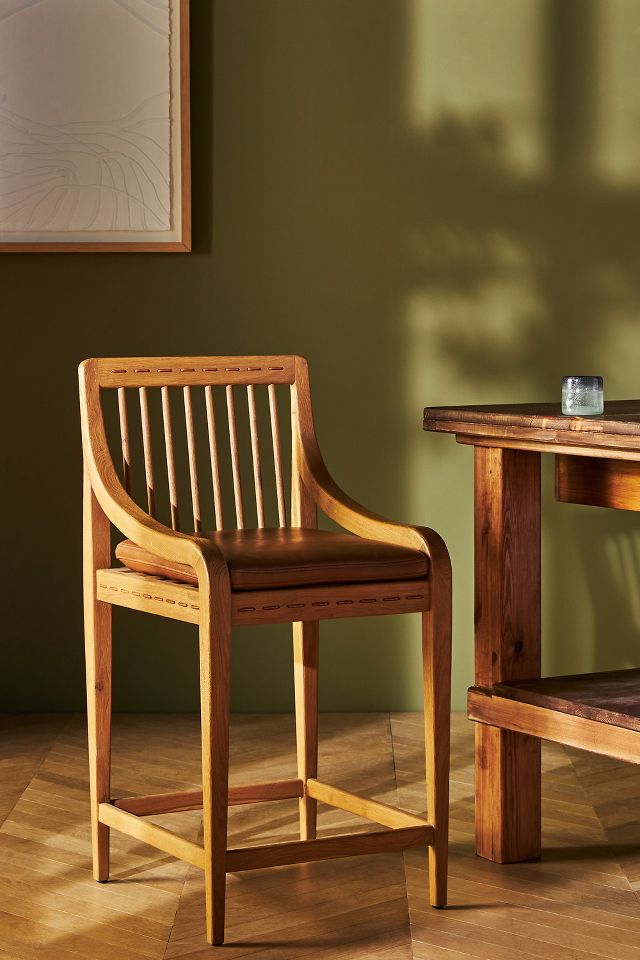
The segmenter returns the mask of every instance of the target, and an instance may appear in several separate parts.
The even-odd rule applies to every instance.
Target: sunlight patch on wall
[[[599,65],[599,80],[596,97],[598,120],[594,141],[597,174],[611,183],[622,186],[639,184],[640,178],[640,6],[636,0],[609,0],[599,5],[597,61]]]
[[[544,5],[538,0],[495,0],[490,4],[469,0],[412,0],[411,9],[412,28],[410,32],[412,51],[409,61],[408,94],[409,125],[414,129],[425,130],[444,116],[452,115],[465,122],[489,116],[499,122],[511,168],[523,175],[537,175],[545,163],[544,106],[542,97],[543,19]]]

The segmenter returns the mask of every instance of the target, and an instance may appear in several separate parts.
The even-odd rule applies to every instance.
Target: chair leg
[[[207,941],[211,944],[220,945],[224,939],[228,803],[230,684],[230,610],[222,611],[222,604],[203,604],[203,590],[201,585],[201,605],[208,609],[200,628],[200,668],[204,846],[205,852],[205,900]]]
[[[103,882],[109,879],[109,828],[98,821],[98,804],[110,799],[111,730],[112,627],[111,605],[96,599],[96,570],[110,566],[110,547],[109,524],[94,495],[87,476],[84,478],[84,536],[83,559],[85,648],[86,672],[88,746],[92,835],[93,876],[95,880]]]
[[[318,765],[318,677],[319,621],[293,622],[295,704],[298,777],[306,784],[307,779],[317,777]],[[300,838],[304,840],[315,839],[317,823],[317,801],[305,795],[299,800],[300,830]]]
[[[423,677],[428,818],[435,830],[434,844],[428,850],[429,870],[430,902],[433,907],[444,907],[447,902],[450,736],[451,643],[451,577],[449,559],[445,549],[444,554],[432,559],[432,609],[422,614]]]

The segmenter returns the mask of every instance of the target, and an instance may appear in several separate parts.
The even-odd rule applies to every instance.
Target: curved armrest
[[[81,411],[84,459],[90,485],[100,506],[111,523],[127,537],[140,546],[167,559],[189,565],[195,569],[199,582],[215,573],[228,576],[227,564],[221,552],[214,543],[204,538],[175,531],[156,520],[142,510],[125,491],[114,469],[105,434],[98,390],[90,383],[91,367],[87,363],[80,365]]]
[[[226,568],[226,562],[218,547],[210,541],[204,538],[175,531],[156,520],[142,510],[124,491],[115,472],[111,478],[109,468],[97,469],[91,458],[87,458],[87,468],[92,489],[102,509],[109,520],[122,534],[138,545],[168,560],[185,564],[194,568],[200,581],[204,568],[221,567]]]
[[[298,452],[297,465],[302,482],[318,505],[328,517],[350,532],[359,536],[420,550],[428,555],[437,566],[441,576],[450,576],[450,561],[446,546],[439,534],[429,528],[399,524],[388,520],[370,511],[351,498],[335,483],[324,463],[315,434],[311,404],[307,362],[301,357],[296,357],[296,381],[292,389],[292,411],[296,426],[295,447]]]
[[[325,514],[345,529],[359,536],[420,550],[433,559],[442,558],[450,563],[447,548],[439,534],[429,528],[402,524],[390,521],[362,506],[346,494],[335,482],[329,473],[324,462],[314,435],[300,436],[303,455],[300,459],[300,468],[303,482]]]

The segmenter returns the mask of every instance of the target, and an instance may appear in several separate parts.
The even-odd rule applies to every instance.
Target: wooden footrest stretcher
[[[259,868],[381,852],[395,851],[414,846],[428,846],[434,843],[434,829],[428,822],[414,814],[346,791],[311,778],[305,785],[301,779],[229,787],[229,805],[304,797],[305,794],[319,801],[357,815],[388,828],[380,831],[322,837],[317,839],[282,842],[227,850],[226,871],[230,873]],[[202,790],[124,798],[99,804],[99,822],[153,846],[170,855],[203,869],[205,852],[203,847],[142,818],[147,816],[202,808]]]

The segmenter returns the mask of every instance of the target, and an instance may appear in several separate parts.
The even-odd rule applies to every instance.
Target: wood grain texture
[[[427,818],[434,827],[434,840],[428,851],[430,904],[435,907],[443,907],[447,904],[448,876],[449,795],[451,684],[452,578],[450,558],[445,544],[433,531],[430,535],[432,602],[430,610],[422,614],[422,643],[423,705],[425,737]]]
[[[215,520],[217,530],[224,530],[224,520],[221,494],[220,465],[218,449],[213,392],[211,385],[206,385],[205,390],[205,396],[208,438],[212,479]]]
[[[489,687],[498,681],[535,677],[540,675],[540,459],[539,454],[495,448],[476,448],[475,454],[475,685]],[[478,854],[500,862],[531,859],[540,855],[540,778],[539,743],[531,737],[482,726],[476,730],[476,814]]]
[[[505,682],[494,685],[491,692],[498,696],[505,697],[566,713],[640,732],[640,668],[544,678],[531,680]]]
[[[636,511],[640,511],[640,462],[588,457],[579,458],[562,455],[555,455],[555,496],[558,501]]]
[[[151,517],[155,517],[155,487],[152,442],[147,389],[146,387],[139,387],[139,398],[143,448],[146,488],[147,504],[148,512]]]
[[[297,621],[293,623],[293,650],[297,764],[298,774],[305,785],[310,778],[316,778],[318,774],[318,694],[319,672],[319,622],[316,620],[307,622]],[[312,791],[306,789],[299,802],[300,826],[300,840],[308,840],[316,838],[317,814],[317,802]]]
[[[286,527],[286,507],[284,493],[284,487],[282,461],[281,443],[276,390],[275,384],[271,383],[268,387],[268,393],[273,452],[279,527]]]
[[[313,779],[308,779],[306,785],[307,793],[316,800],[351,813],[357,816],[390,828],[428,826],[428,821],[413,814],[390,805],[366,798],[326,783]]]
[[[154,614],[161,608],[164,617],[185,622],[197,624],[200,618],[200,601],[198,588],[190,585],[174,582],[155,577],[133,573],[125,568],[108,568],[98,571],[96,577],[98,599],[107,604],[111,604]]]
[[[203,790],[170,793],[120,798],[112,801],[114,806],[137,816],[144,816],[203,809]],[[229,788],[228,801],[230,806],[244,804],[299,798],[304,794],[304,785],[301,779],[288,780],[249,784],[240,784]]]
[[[215,563],[206,565],[199,575],[201,608],[202,612],[199,629],[203,810],[205,893],[205,914],[207,939],[210,944],[221,944],[224,939],[226,892],[229,753],[231,625],[230,590],[228,569]]]
[[[233,391],[233,385],[226,385],[226,395],[230,448],[236,518],[236,529],[244,529],[244,514],[242,488],[240,469],[239,448],[235,408],[235,403]]]
[[[132,358],[84,361],[79,370],[83,445],[88,489],[107,523],[107,518],[137,547],[157,555],[162,564],[173,562],[192,571],[197,585],[176,583],[163,577],[90,566],[91,590],[98,603],[122,605],[195,623],[199,626],[203,849],[185,839],[184,860],[204,867],[206,934],[209,944],[221,944],[225,938],[226,872],[394,850],[415,844],[437,848],[431,862],[432,904],[442,906],[446,901],[447,827],[446,803],[449,739],[451,575],[447,551],[440,537],[431,530],[393,523],[373,514],[346,496],[332,481],[321,458],[313,426],[306,361],[301,358],[234,358]],[[316,838],[316,798],[304,786],[317,776],[318,620],[393,613],[422,611],[426,726],[426,752],[430,779],[429,804],[438,825],[403,826],[374,834]],[[231,591],[230,570],[220,549],[208,538],[199,537],[200,513],[191,387],[223,383],[226,389],[231,458],[238,529],[244,527],[238,442],[233,389],[237,382],[247,386],[258,525],[265,524],[254,385],[266,381],[270,387],[277,382],[291,383],[292,451],[292,527],[315,526],[318,506],[353,535],[415,549],[423,578],[407,581],[326,583],[316,588],[289,584],[274,590]],[[295,797],[299,797],[300,841],[227,850],[229,747],[229,707],[231,627],[233,623],[293,622],[298,773]],[[195,529],[193,537],[166,528],[152,517],[154,487],[147,391],[151,385],[163,387],[163,413],[169,385],[183,386]],[[99,388],[138,386],[141,407],[149,515],[136,506],[118,481],[107,446]],[[104,800],[98,807],[98,825],[110,825],[180,857],[180,838],[137,817],[123,807]],[[277,485],[281,486],[276,407],[272,388],[269,393]],[[434,579],[442,596],[434,599],[427,574],[429,557],[436,565]],[[138,805],[164,804],[176,801],[144,794]],[[212,462],[212,399],[210,389],[206,397]],[[279,523],[283,523],[282,490],[278,489]],[[84,524],[93,550],[95,546],[91,524]],[[200,801],[190,790],[186,808]],[[99,838],[94,838],[94,850],[99,858]],[[375,546],[362,544],[369,555]]]
[[[640,457],[640,400],[606,401],[604,415],[600,417],[571,417],[562,415],[559,404],[529,404],[425,408],[423,426],[425,430],[456,434],[459,440],[469,443],[489,443],[493,446],[528,446],[532,449],[546,449],[556,453],[558,446],[577,449],[589,454],[591,450],[617,450],[635,458]]]
[[[183,838],[157,825],[142,819],[109,803],[101,803],[98,810],[100,822],[121,831],[130,836],[202,869],[205,865],[205,851],[201,846]]]
[[[561,501],[638,510],[640,501],[640,400],[608,402],[601,417],[563,417],[557,404],[537,404],[436,408],[425,408],[424,429],[455,434],[459,443],[474,445],[476,469],[476,687],[469,692],[470,716],[481,722],[476,731],[477,851],[499,861],[537,855],[539,746],[532,736],[543,736],[592,750],[600,745],[603,752],[628,759],[634,756],[632,741],[636,733],[634,677],[595,676],[539,680],[539,633],[540,611],[539,560],[539,453],[556,453],[556,498]],[[609,726],[598,731],[597,720]]]
[[[533,436],[540,432],[540,439],[548,440],[548,433],[580,433],[584,435],[600,435],[612,438],[619,434],[640,439],[640,400],[606,401],[603,415],[594,417],[566,416],[561,413],[560,403],[537,403],[494,405],[479,405],[452,407],[431,407],[424,410],[424,429],[454,432],[449,425],[461,423],[476,424],[485,429],[485,435],[489,436],[492,426],[499,426],[507,429],[526,429]]]
[[[303,619],[298,612],[309,615],[311,609],[307,602],[298,599],[291,602],[296,604],[296,620],[292,621],[297,770],[304,783],[309,778],[318,777],[318,741],[319,623],[316,619]],[[317,507],[315,499],[304,482],[302,474],[304,458],[299,407],[306,394],[306,390],[299,391],[297,385],[291,386],[291,427],[292,449],[291,504],[291,527],[317,528]],[[314,839],[317,834],[317,801],[306,791],[299,803],[300,840]],[[347,604],[340,604],[339,610],[344,610]]]
[[[295,357],[282,355],[263,356],[144,356],[96,358],[85,361],[86,365],[91,368],[91,375],[100,387],[108,388],[145,386],[150,387],[175,386],[238,385],[280,383],[293,384],[296,370]]]
[[[233,624],[289,623],[370,616],[393,615],[398,613],[421,612],[429,608],[431,592],[429,583],[420,581],[394,581],[392,586],[387,582],[251,591],[241,591],[230,594]],[[155,576],[137,573],[122,567],[100,570],[97,579],[97,597],[104,602],[191,623],[197,623],[200,615],[201,603],[198,588],[188,584],[180,583]]]
[[[88,473],[85,467],[83,491],[83,581],[86,685],[87,694],[88,746],[90,778],[93,867],[94,878],[99,881],[107,881],[109,874],[109,827],[101,822],[98,815],[99,805],[110,798],[111,740],[112,633],[111,607],[98,599],[96,587],[96,570],[110,561],[111,552],[109,523],[92,491]]]
[[[617,459],[632,462],[640,462],[640,450],[609,443],[609,438],[591,434],[588,446],[582,443],[582,434],[575,434],[575,441],[552,439],[545,441],[539,441],[532,439],[524,427],[520,432],[521,436],[517,438],[510,436],[484,436],[479,433],[466,433],[466,425],[460,425],[465,427],[465,431],[456,435],[456,440],[460,445],[520,450],[542,453],[564,454],[572,457],[609,458],[613,456]]]
[[[417,956],[433,960],[506,960],[517,955],[526,960],[636,960],[640,927],[640,766],[551,743],[543,743],[543,858],[538,861],[501,866],[473,855],[473,725],[461,713],[452,717],[450,910],[431,910],[427,902],[428,870],[424,848],[238,874],[227,877],[227,954],[264,960],[411,960]],[[0,829],[0,953],[18,959],[90,960],[205,960],[213,955],[203,931],[204,879],[203,872],[112,830],[112,883],[97,885],[92,879],[90,834],[85,823],[89,798],[85,727],[80,717],[0,717],[0,787],[23,762],[25,777]],[[324,777],[346,789],[425,814],[424,726],[421,714],[321,715],[321,764]],[[196,716],[114,716],[114,785],[128,794],[188,789],[200,776],[200,727]],[[231,723],[232,783],[272,777],[274,769],[295,777],[294,717],[237,715]],[[292,840],[298,835],[297,802],[231,807],[229,819],[229,845],[239,847],[251,836],[265,843]],[[157,822],[197,843],[202,820],[198,812],[172,814]],[[323,805],[319,814],[319,835],[357,828],[356,817]]]
[[[637,730],[602,722],[567,712],[516,700],[483,690],[471,688],[468,697],[470,719],[478,720],[478,729],[483,729],[483,724],[492,725],[486,729],[501,727],[500,733],[511,731],[532,734],[527,739],[542,738],[626,761],[637,762],[640,756],[640,734]],[[518,781],[518,770],[514,771],[514,780]]]
[[[244,849],[230,849],[227,854],[228,871],[233,873],[260,868],[315,861],[357,855],[395,851],[418,845],[426,846],[433,841],[434,831],[430,825],[405,827],[368,833],[353,834],[346,836],[324,837],[318,839],[293,841],[266,845]]]
[[[122,459],[123,483],[126,493],[131,494],[131,462],[130,443],[126,394],[125,388],[121,387],[118,390],[118,403]]]
[[[200,503],[200,496],[197,463],[196,441],[191,390],[190,385],[184,385],[183,390],[189,469],[194,533],[199,533],[202,529],[202,517]]]
[[[265,524],[264,507],[264,500],[262,484],[262,470],[259,439],[257,411],[255,397],[255,389],[253,384],[248,384],[247,391],[253,472],[258,528],[264,528]]]
[[[161,394],[165,448],[172,529],[180,530],[180,524],[178,502],[178,491],[175,464],[175,457],[169,391],[168,386],[162,386]],[[119,392],[124,390],[120,387]]]

